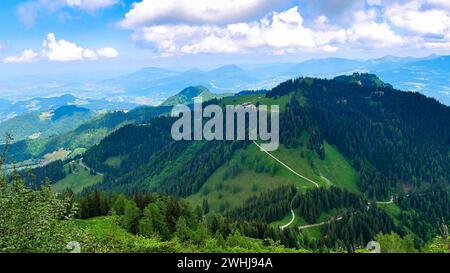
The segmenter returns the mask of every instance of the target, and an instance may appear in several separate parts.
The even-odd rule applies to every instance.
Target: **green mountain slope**
[[[93,118],[98,114],[85,108],[82,108],[74,106],[64,106],[53,110],[42,112],[33,112],[21,115],[0,123],[0,136],[3,136],[7,133],[11,134],[15,141],[19,141],[27,139],[47,138],[53,136],[65,133],[72,130]]]
[[[215,94],[211,92],[206,88],[202,86],[197,86],[195,87],[189,87],[183,90],[179,93],[178,94],[168,98],[165,102],[160,105],[163,106],[174,106],[180,104],[193,104],[194,102],[194,98],[197,97],[202,97],[203,102],[205,102],[215,98],[222,98],[227,96],[231,96],[228,94]]]
[[[118,129],[127,124],[136,123],[140,123],[144,121],[160,115],[169,113],[171,107],[140,107],[128,112],[120,111],[116,111],[98,116],[86,122],[78,124],[74,122],[76,126],[73,126],[71,130],[56,136],[45,138],[27,140],[23,140],[9,145],[7,162],[20,162],[32,159],[37,160],[49,153],[62,149],[72,152],[78,153],[78,151],[83,151],[98,143],[113,131]],[[63,119],[61,119],[61,124],[67,124]]]
[[[204,200],[208,200],[210,211],[221,212],[235,207],[256,194],[285,185],[294,185],[302,191],[316,187],[312,183],[297,176],[288,169],[259,149],[256,145],[251,144],[246,148],[235,153],[231,159],[211,175],[199,191],[188,198],[193,204],[201,205]],[[312,152],[305,148],[288,149],[283,146],[271,154],[297,172],[315,181],[322,187],[338,186],[358,193],[357,180],[357,173],[347,160],[333,147],[325,142],[325,159],[321,160]]]
[[[85,188],[92,185],[96,184],[102,181],[102,174],[94,174],[90,172],[87,168],[79,164],[79,162],[71,162],[64,165],[64,169],[65,177],[51,185],[54,192],[62,192],[70,188],[74,193],[79,193]]]
[[[386,199],[401,185],[415,186],[429,182],[448,181],[449,173],[448,141],[449,108],[419,94],[396,91],[386,84],[381,84],[378,78],[365,74],[356,74],[345,78],[340,77],[336,80],[322,80],[306,78],[286,82],[275,88],[266,95],[237,96],[224,99],[220,104],[259,102],[263,104],[281,104],[280,137],[284,147],[272,154],[289,167],[322,185],[340,185],[355,192],[359,189],[373,198]],[[199,150],[191,154],[187,153],[194,142],[174,142],[170,136],[171,119],[160,119],[143,127],[133,126],[119,130],[86,153],[86,163],[115,178],[101,187],[123,191],[155,190],[181,196],[196,194],[209,180],[213,176],[225,164],[229,164],[237,152],[253,144],[248,142],[240,145],[234,143],[218,142],[205,143]],[[126,159],[120,167],[108,167],[105,163],[109,158],[123,155]],[[187,158],[186,162],[174,167],[170,165],[182,155]],[[159,135],[153,136],[152,130],[159,130]],[[161,170],[166,170],[166,176],[161,178]],[[287,181],[297,181],[293,173],[291,178]],[[433,173],[423,167],[428,166]],[[399,159],[391,162],[392,157]],[[167,165],[172,167],[168,172]]]

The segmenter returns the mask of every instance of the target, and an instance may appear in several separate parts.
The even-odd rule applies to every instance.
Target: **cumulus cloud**
[[[347,31],[348,44],[350,47],[362,49],[390,48],[404,45],[407,41],[401,36],[396,34],[386,22],[377,23],[376,19],[378,18],[377,10],[372,9],[365,11],[357,11],[354,15],[354,23]]]
[[[352,16],[353,24],[347,28],[331,25],[327,16],[322,15],[314,19],[314,27],[307,27],[299,7],[295,6],[287,10],[280,12],[272,12],[257,21],[247,22],[241,22],[223,25],[213,24],[160,24],[145,26],[136,25],[133,29],[132,38],[137,41],[143,41],[151,43],[159,54],[164,57],[180,54],[219,53],[236,53],[261,51],[270,52],[274,54],[284,54],[298,52],[320,52],[333,53],[338,51],[342,48],[349,49],[364,49],[398,47],[406,45],[406,40],[394,32],[388,23],[377,21],[380,15],[378,11],[374,9],[356,11]]]
[[[126,14],[124,19],[120,23],[121,27],[130,28],[153,24],[223,24],[240,22],[250,20],[259,15],[263,15],[271,11],[275,7],[283,6],[284,3],[291,2],[286,0],[279,0],[275,1],[271,0],[166,0],[162,1],[158,0],[145,0],[133,4],[132,9]]]
[[[394,5],[387,8],[385,13],[388,20],[397,27],[419,34],[427,34],[444,35],[450,33],[450,15],[446,10],[438,9],[422,9],[422,3],[418,1],[413,1],[402,5],[398,4]],[[435,3],[439,1],[434,0]]]
[[[101,57],[110,58],[115,58],[119,56],[119,55],[116,49],[109,47],[104,47],[106,48],[101,48],[96,51],[99,56]]]
[[[38,54],[31,50],[24,50],[21,55],[17,56],[12,56],[8,57],[3,60],[4,63],[29,63],[37,61],[37,60],[39,56]]]
[[[47,39],[43,42],[42,47],[43,45],[42,53],[48,60],[53,61],[74,61],[86,59],[95,59],[98,57],[93,50],[89,49],[85,49],[81,47],[74,43],[63,40],[56,40],[55,34],[51,33],[47,35]]]
[[[40,54],[36,53],[32,50],[26,50],[19,56],[11,56],[4,59],[4,63],[29,63],[41,59],[50,61],[61,62],[87,60],[96,60],[100,58],[114,58],[119,55],[116,49],[110,47],[106,47],[98,49],[94,49],[84,48],[72,42],[64,40],[58,40],[54,33],[49,33],[42,44],[42,49]]]
[[[406,32],[408,37],[413,40],[414,40],[417,47],[422,48],[449,50],[450,48],[450,2],[441,0],[416,0],[404,3],[402,2],[387,5],[384,12],[384,16],[386,20],[399,29]]]
[[[122,28],[130,29],[134,40],[146,45],[150,44],[160,56],[170,56],[182,54],[217,53],[237,53],[261,51],[276,54],[284,54],[296,52],[322,52],[333,53],[341,50],[412,49],[450,49],[450,2],[446,0],[323,0],[297,0],[298,6],[287,8],[274,4],[279,1],[257,0],[226,1],[222,0],[169,0],[163,1],[143,0],[134,4],[130,10],[118,24]],[[257,17],[256,11],[266,13]]]
[[[138,27],[132,36],[134,40],[151,42],[162,56],[170,56],[178,54],[219,53],[229,53],[258,50],[271,50],[277,54],[302,50],[310,51],[315,50],[333,52],[337,50],[333,43],[342,42],[345,38],[345,30],[313,31],[303,26],[304,20],[299,11],[297,6],[283,12],[274,12],[258,21],[246,23],[237,23],[221,26],[208,24],[204,25],[172,24]]]

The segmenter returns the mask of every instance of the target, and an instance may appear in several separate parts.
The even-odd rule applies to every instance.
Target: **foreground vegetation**
[[[197,207],[192,209],[188,202],[172,197],[153,194],[139,195],[129,198],[123,195],[110,196],[97,191],[81,196],[77,196],[70,192],[60,195],[53,194],[49,185],[44,183],[38,190],[28,189],[18,175],[14,175],[13,181],[9,184],[3,177],[0,181],[0,252],[25,253],[50,253],[77,251],[88,253],[187,253],[199,252],[204,253],[214,252],[234,253],[255,252],[264,253],[289,252],[304,253],[314,251],[310,248],[288,247],[281,242],[292,235],[292,231],[281,232],[278,227],[272,227],[258,223],[231,220],[217,214],[205,215],[204,208]],[[401,237],[394,232],[385,235],[379,234],[374,238],[380,242],[383,252],[418,252],[411,235]],[[442,237],[436,237],[420,249],[424,252],[441,253],[448,252],[448,232]],[[345,252],[344,248],[324,248],[319,251],[334,252]],[[357,252],[368,252],[360,249],[353,249]]]

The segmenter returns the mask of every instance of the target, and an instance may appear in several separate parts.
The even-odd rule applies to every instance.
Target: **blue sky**
[[[450,51],[450,2],[446,0],[295,0],[105,0],[31,0],[27,1],[9,0],[0,2],[0,72],[8,74],[45,73],[90,73],[102,71],[129,71],[146,66],[175,67],[203,67],[234,63],[257,63],[302,61],[306,59],[333,56],[352,58],[367,58],[380,57],[388,54],[404,56],[425,56],[433,53],[445,55]]]

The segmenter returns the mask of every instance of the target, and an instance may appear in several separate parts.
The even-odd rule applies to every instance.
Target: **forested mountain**
[[[56,109],[43,112],[33,112],[21,115],[0,123],[0,136],[5,136],[8,132],[13,138],[15,142],[28,139],[47,138],[68,132],[85,123],[94,118],[98,113],[85,108],[74,106],[63,106]]]
[[[301,78],[283,83],[268,93],[266,98],[290,97],[285,110],[281,116],[281,143],[288,148],[295,148],[303,145],[302,132],[309,133],[305,144],[321,158],[324,158],[323,141],[325,140],[338,147],[341,152],[352,161],[352,164],[360,174],[359,185],[361,190],[373,198],[387,198],[401,188],[415,188],[427,184],[435,184],[441,182],[448,182],[450,175],[449,147],[450,139],[450,111],[448,107],[417,93],[411,93],[394,90],[390,85],[382,83],[376,76],[365,74],[356,74],[346,77],[339,77],[333,80],[325,80],[306,78]],[[102,162],[111,156],[134,157],[141,155],[149,163],[152,156],[144,148],[154,145],[155,151],[166,152],[164,146],[179,145],[170,139],[169,133],[171,120],[157,119],[152,121],[145,127],[130,126],[119,130],[86,153],[87,163],[96,168],[102,168]],[[151,127],[166,123],[165,128],[159,128],[158,139],[162,138],[166,133],[164,145],[156,145],[161,141],[144,133],[146,138],[138,136],[145,131],[151,132]],[[135,171],[136,160],[130,160],[125,166]],[[129,171],[122,168],[110,172],[115,175]],[[212,146],[193,142],[184,146]],[[116,149],[117,144],[125,148],[121,150]],[[99,150],[105,151],[99,154]]]
[[[203,101],[204,102],[216,98],[221,98],[232,95],[230,94],[215,94],[211,92],[206,88],[202,86],[196,86],[194,87],[189,87],[184,89],[179,93],[178,94],[168,98],[165,102],[160,105],[165,106],[174,106],[180,104],[193,104],[194,102],[194,98],[197,97],[201,97]]]
[[[106,111],[117,110],[128,110],[137,107],[137,104],[121,101],[111,101],[104,99],[81,99],[71,95],[67,94],[65,95],[40,98],[35,98],[17,101],[14,102],[5,100],[0,101],[0,122],[19,116],[26,114],[40,112],[46,112],[66,106],[76,106],[89,109],[89,110],[98,111],[102,110]]]
[[[112,132],[78,157],[94,173],[102,173],[102,182],[87,185],[80,198],[82,218],[102,216],[115,207],[124,218],[134,214],[133,222],[123,223],[128,232],[136,234],[157,233],[168,241],[178,232],[177,225],[184,226],[187,214],[177,214],[176,220],[165,218],[165,223],[149,231],[138,223],[145,220],[146,215],[158,215],[164,211],[159,201],[151,208],[146,208],[156,197],[138,197],[152,192],[186,199],[202,210],[195,213],[208,215],[209,232],[227,239],[237,230],[246,237],[279,241],[284,247],[320,251],[340,250],[355,251],[380,234],[398,234],[414,248],[423,249],[450,223],[448,212],[450,169],[450,108],[420,94],[396,90],[373,74],[356,74],[329,79],[301,78],[287,81],[267,92],[243,93],[236,96],[209,101],[220,105],[235,104],[280,104],[280,148],[269,155],[261,151],[251,141],[174,141],[169,133],[175,119],[162,115],[171,109],[162,107],[139,109],[127,114],[119,112],[102,118],[101,122],[86,124],[82,132],[103,123]],[[137,208],[132,204],[127,210],[113,205],[116,194],[125,194],[133,198]],[[188,225],[193,231],[198,228],[193,219]],[[299,177],[298,173],[308,176],[309,180]],[[42,177],[42,170],[36,170],[37,176]],[[52,173],[61,166],[55,163]],[[185,218],[179,224],[180,215]]]
[[[159,115],[168,113],[171,107],[139,107],[128,112],[122,111],[115,111],[101,115],[84,123],[77,124],[71,130],[59,135],[47,138],[43,138],[19,141],[8,146],[8,153],[7,162],[20,162],[31,159],[41,159],[45,154],[51,153],[60,149],[64,149],[68,151],[84,150],[96,144],[103,138],[113,131],[129,123],[140,123]]]

